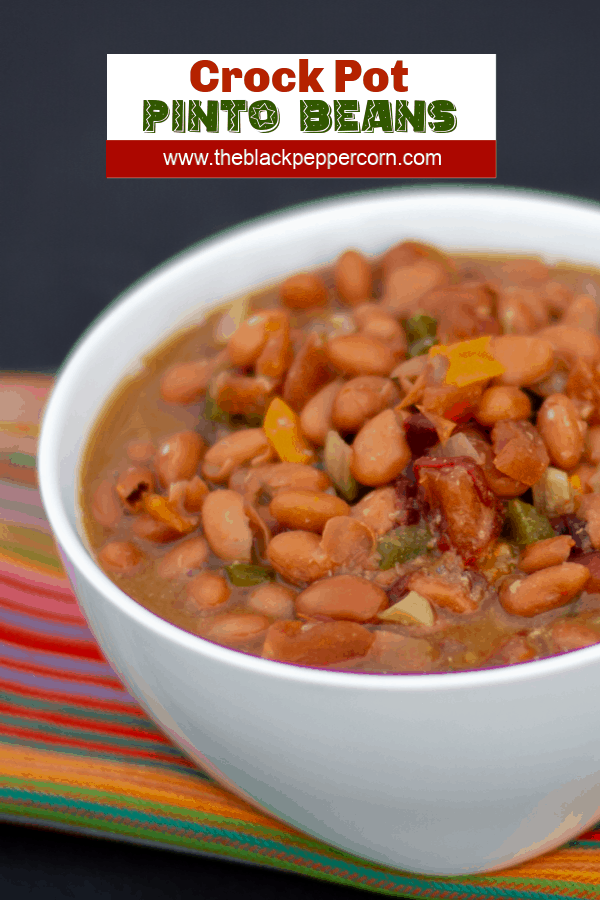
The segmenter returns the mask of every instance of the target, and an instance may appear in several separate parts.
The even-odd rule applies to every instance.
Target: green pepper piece
[[[271,569],[257,565],[241,563],[234,563],[225,567],[230,581],[234,586],[243,587],[253,586],[271,581],[274,577],[274,573]]]
[[[431,347],[439,343],[438,338],[427,336],[408,345],[407,354],[407,358],[413,358],[418,356],[427,354],[430,348]]]
[[[377,550],[381,557],[379,568],[383,570],[387,570],[397,563],[404,563],[426,552],[432,536],[427,527],[416,525],[402,526],[384,537],[378,542]]]
[[[555,533],[547,517],[538,512],[533,506],[518,499],[508,501],[507,509],[508,521],[510,526],[512,537],[518,545],[528,545],[545,539],[554,537]]]
[[[204,414],[205,418],[213,422],[220,423],[229,423],[230,417],[225,411],[221,409],[209,392],[207,392],[205,398]]]
[[[410,345],[426,337],[435,338],[437,330],[437,322],[434,318],[423,313],[419,313],[401,322]]]
[[[436,333],[437,327],[437,322],[434,318],[423,313],[419,313],[414,316],[402,321],[403,327],[407,336],[408,346],[407,354],[408,358],[413,358],[417,356],[426,354],[431,346],[439,343]]]

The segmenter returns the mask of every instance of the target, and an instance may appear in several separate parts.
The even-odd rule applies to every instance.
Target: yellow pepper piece
[[[575,473],[569,476],[569,480],[573,489],[576,493],[583,494],[583,489],[580,476]]]
[[[143,497],[143,505],[146,511],[156,520],[170,526],[175,530],[182,534],[187,534],[193,532],[198,525],[199,521],[198,516],[183,516],[174,509],[165,498],[157,494],[149,493],[145,493]]]
[[[264,418],[263,428],[268,439],[283,462],[290,462],[308,464],[313,461],[314,455],[304,439],[300,430],[299,418],[293,410],[279,397],[275,397],[271,402]]]
[[[449,360],[449,367],[445,376],[445,384],[461,387],[471,384],[491,379],[504,373],[505,369],[494,357],[490,349],[491,335],[456,343],[448,346],[438,345],[430,348],[429,353],[430,358],[442,354]]]

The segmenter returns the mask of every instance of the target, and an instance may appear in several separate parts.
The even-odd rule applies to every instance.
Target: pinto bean
[[[348,250],[339,257],[335,265],[334,278],[337,294],[342,301],[350,306],[354,306],[369,298],[372,293],[372,276],[371,267],[368,261],[358,250]]]
[[[105,479],[98,485],[93,494],[91,504],[91,512],[96,521],[105,528],[113,529],[118,525],[122,517],[123,510],[113,484],[110,480]]]
[[[383,487],[370,492],[351,509],[350,515],[354,518],[368,526],[377,537],[381,537],[394,527],[398,510],[397,498],[394,487]]]
[[[535,337],[509,334],[496,337],[492,339],[491,350],[494,356],[505,368],[505,372],[497,378],[497,382],[504,385],[510,385],[518,387],[532,384],[548,375],[554,365],[554,347],[549,339],[542,339],[543,330]]]
[[[145,467],[136,466],[132,466],[127,468],[124,472],[120,474],[115,486],[116,491],[124,506],[131,511],[137,511],[141,509],[143,500],[143,494],[154,491],[154,484],[155,480],[151,470]]]
[[[268,462],[274,455],[270,444],[262,428],[254,428],[232,433],[218,441],[206,452],[203,462],[202,471],[206,478],[217,483],[224,483],[235,469],[247,464],[258,465]]]
[[[479,402],[475,417],[479,423],[487,427],[492,426],[497,422],[503,420],[528,419],[531,414],[531,401],[526,393],[511,385],[495,385],[485,390]]]
[[[374,568],[372,558],[375,548],[375,542],[373,532],[366,524],[349,516],[340,516],[329,519],[323,530],[323,535],[320,546],[332,565],[346,568],[357,569]]]
[[[168,499],[175,509],[190,513],[196,513],[201,511],[205,499],[209,492],[207,485],[199,476],[195,475],[191,480],[174,482],[169,485],[169,492]]]
[[[448,279],[448,275],[444,268],[439,262],[429,259],[421,259],[411,265],[394,268],[389,273],[384,282],[384,288],[383,305],[395,315],[399,317],[410,315],[418,301],[434,288],[445,284]]]
[[[594,493],[589,494],[585,494],[581,499],[579,504],[578,513],[586,522],[586,528],[592,545],[595,550],[600,549],[600,494]]]
[[[259,357],[267,340],[267,323],[270,317],[270,311],[260,311],[249,318],[240,325],[231,337],[227,346],[228,355],[233,366],[247,368],[253,365]]]
[[[285,373],[289,365],[291,356],[290,331],[289,317],[284,311],[273,311],[266,325],[267,339],[255,364],[256,375],[279,380]]]
[[[157,576],[169,580],[174,580],[184,577],[196,569],[200,569],[206,564],[209,554],[209,547],[205,539],[198,536],[186,540],[176,546],[157,562],[156,568]]]
[[[501,295],[507,298],[517,300],[520,307],[527,310],[526,315],[530,316],[534,324],[534,331],[547,325],[549,321],[550,311],[548,302],[542,291],[538,288],[515,287],[505,288]],[[512,333],[519,333],[514,328]],[[497,301],[499,306],[500,300]]]
[[[299,490],[323,492],[331,487],[331,480],[326,473],[313,467],[298,463],[290,463],[280,462],[258,467],[254,470],[262,488],[272,495],[285,491]]]
[[[263,415],[274,392],[275,383],[273,379],[261,376],[257,377],[244,375],[237,375],[228,370],[220,375],[211,383],[211,394],[218,406],[225,412],[231,415],[243,415],[247,417]]]
[[[586,460],[596,466],[600,463],[600,425],[594,425],[588,429],[585,440],[585,456]]]
[[[375,635],[363,626],[351,621],[337,621],[310,623],[304,624],[299,621],[283,621],[272,624],[266,635],[262,654],[264,658],[294,664],[323,667],[365,656],[375,639]]]
[[[549,538],[529,545],[522,551],[519,561],[519,569],[528,574],[550,566],[555,566],[567,561],[575,541],[567,535],[562,535],[553,538]]]
[[[429,600],[434,604],[460,614],[474,612],[478,607],[478,603],[471,591],[469,584],[457,583],[450,582],[441,577],[415,572],[408,580],[407,587]]]
[[[564,326],[582,328],[594,334],[598,332],[599,316],[599,309],[597,304],[593,297],[588,294],[582,294],[575,297],[573,301],[568,306],[561,320],[560,324]]]
[[[551,634],[554,642],[558,650],[562,652],[566,652],[580,649],[600,643],[600,635],[592,629],[581,623],[573,619],[559,619],[553,625]]]
[[[600,338],[595,334],[583,328],[558,324],[549,326],[539,331],[537,335],[537,339],[547,341],[552,345],[555,356],[565,362],[568,367],[572,367],[579,358],[593,367],[600,362]]]
[[[395,413],[389,408],[380,413],[364,425],[357,435],[352,446],[351,471],[356,480],[364,485],[375,487],[387,484],[403,471],[412,457],[404,432]]]
[[[328,292],[325,284],[320,276],[312,273],[302,273],[289,277],[280,287],[280,297],[283,305],[292,309],[307,309],[326,305],[328,297]]]
[[[160,390],[162,399],[169,403],[178,404],[191,404],[196,402],[204,396],[209,382],[215,373],[222,367],[227,364],[227,351],[225,350],[210,359],[204,359],[176,365],[167,370],[161,381]]]
[[[144,440],[135,440],[128,443],[126,450],[129,459],[136,463],[148,463],[153,457],[155,453],[155,448],[151,441]]]
[[[305,404],[300,416],[300,423],[303,434],[314,444],[318,446],[324,445],[328,431],[332,429],[331,414],[335,398],[343,383],[342,379],[337,379],[321,389]]]
[[[341,374],[352,377],[363,375],[372,375],[387,376],[396,365],[396,358],[388,345],[364,334],[348,334],[333,338],[328,342],[326,350],[330,364]]]
[[[283,388],[283,399],[296,411],[301,410],[307,401],[328,382],[332,379],[332,374],[329,369],[327,355],[323,341],[320,335],[312,333],[306,339],[289,368]]]
[[[269,507],[269,511],[279,524],[291,529],[312,531],[320,533],[329,519],[338,516],[348,515],[350,511],[348,504],[338,497],[327,493],[296,489],[292,490],[279,492],[272,501]]]
[[[434,668],[436,654],[433,646],[430,641],[420,638],[415,638],[394,632],[378,629],[375,633],[375,639],[369,653],[369,658],[385,669],[406,673],[415,672],[429,672]]]
[[[112,572],[127,575],[131,574],[137,570],[144,557],[139,548],[131,542],[127,541],[112,541],[104,546],[97,555],[102,566]]]
[[[312,582],[329,574],[333,564],[321,547],[319,536],[311,532],[298,530],[281,533],[273,537],[268,547],[267,556],[272,566],[286,581],[300,585]]]
[[[537,426],[553,463],[557,466],[564,469],[572,469],[579,463],[584,449],[584,436],[579,425],[580,420],[572,401],[564,394],[557,393],[551,395],[545,399],[537,415]]]
[[[523,578],[504,583],[501,587],[499,597],[501,605],[509,614],[530,617],[565,605],[572,601],[584,587],[590,576],[589,570],[584,566],[574,563],[565,562],[560,565],[552,566],[540,570]]]
[[[172,526],[151,516],[149,513],[144,512],[136,516],[131,526],[131,530],[135,536],[140,539],[160,544],[169,543],[182,538],[182,533]]]
[[[299,615],[311,618],[317,616],[327,616],[331,618],[365,622],[372,620],[377,614],[387,606],[387,595],[381,587],[363,578],[352,575],[339,575],[314,583],[296,597],[296,610]]]
[[[400,402],[400,393],[391,380],[377,376],[362,376],[350,380],[336,393],[331,412],[331,420],[335,429],[341,432],[354,433],[358,432],[366,422],[382,411]]]
[[[529,307],[515,291],[508,291],[499,295],[497,306],[497,315],[504,334],[511,334],[528,335],[535,331],[537,326],[535,317]]]
[[[173,434],[160,444],[155,459],[155,469],[159,480],[164,486],[179,481],[188,481],[195,476],[206,446],[200,435],[192,431],[184,431]]]
[[[297,593],[290,588],[280,584],[273,583],[260,585],[250,595],[247,602],[248,608],[253,612],[277,619],[293,619],[295,610],[294,601]]]
[[[258,639],[268,628],[270,624],[269,619],[265,616],[248,613],[224,613],[212,617],[201,624],[200,631],[201,636],[220,644],[234,648]]]
[[[222,559],[229,561],[239,560],[250,563],[252,544],[252,534],[248,516],[244,508],[244,499],[239,493],[229,490],[217,490],[210,493],[206,498],[202,508],[202,525],[207,540],[214,553]]]
[[[354,308],[354,318],[360,331],[369,336],[388,344],[397,357],[404,357],[407,349],[407,341],[405,331],[392,315],[386,311],[378,304],[368,303]]]
[[[202,572],[193,579],[189,584],[187,590],[187,599],[197,608],[202,611],[213,611],[224,605],[229,599],[231,592],[229,585],[224,577],[213,572]]]

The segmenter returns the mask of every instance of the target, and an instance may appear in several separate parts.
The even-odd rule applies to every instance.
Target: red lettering
[[[381,92],[387,88],[389,81],[388,75],[383,69],[377,68],[373,68],[366,71],[363,77],[363,83],[367,90],[374,92]],[[375,84],[375,77],[377,80],[377,84]]]
[[[318,78],[324,68],[313,68],[309,73],[308,64],[308,59],[299,59],[299,92],[306,93],[310,90],[314,92],[324,92],[318,81]]]
[[[223,68],[222,73],[222,88],[223,92],[231,92],[231,78],[242,78],[242,70],[239,68]]]
[[[403,82],[403,76],[408,74],[408,69],[403,67],[401,59],[395,63],[395,64],[391,71],[393,78],[393,82],[394,90],[398,92],[404,92],[408,91],[408,86],[405,86]]]
[[[212,74],[218,74],[219,70],[215,63],[209,60],[200,60],[193,65],[190,72],[190,81],[194,89],[201,92],[211,92],[218,86],[218,79],[210,79],[206,84],[202,80],[202,70],[206,69]]]
[[[262,92],[268,87],[270,79],[267,71],[261,68],[252,68],[247,71],[244,77],[244,84],[248,90],[255,92]],[[256,77],[258,77],[258,85],[256,82]]]
[[[284,77],[291,79],[295,77],[295,74],[293,70],[285,68],[280,68],[273,73],[272,80],[273,87],[280,92],[290,92],[295,86],[295,81],[289,81],[284,86],[283,79]]]
[[[362,70],[360,65],[357,61],[345,59],[346,60],[336,60],[335,69],[335,92],[345,93],[345,86],[347,81],[356,81],[360,77]]]

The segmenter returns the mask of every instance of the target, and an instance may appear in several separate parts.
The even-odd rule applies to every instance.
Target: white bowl
[[[82,451],[90,430],[109,395],[146,352],[187,321],[196,321],[218,300],[274,280],[295,269],[326,263],[350,245],[375,254],[402,238],[420,239],[446,248],[535,253],[600,266],[600,208],[592,204],[523,191],[443,188],[376,192],[311,205],[255,221],[188,250],[137,283],[98,320],[75,349],[62,371],[45,414],[40,445],[39,470],[43,500],[77,596],[100,645],[127,687],[177,745],[227,787],[281,819],[336,846],[379,863],[423,873],[462,874],[499,869],[551,850],[584,830],[600,816],[600,647],[593,647],[550,659],[490,671],[406,676],[340,673],[290,666],[246,655],[206,642],[167,623],[131,600],[102,573],[86,549],[79,523],[77,488]]]

